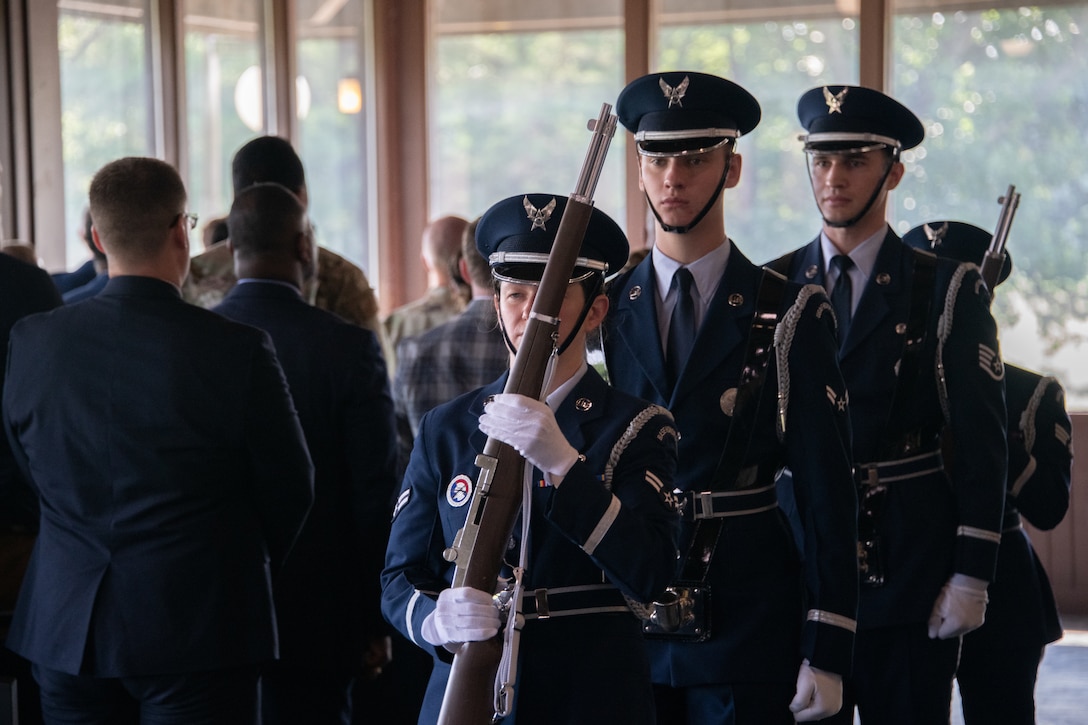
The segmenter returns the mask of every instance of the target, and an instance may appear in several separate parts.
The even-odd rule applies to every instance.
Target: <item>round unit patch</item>
[[[462,474],[457,476],[449,483],[446,494],[446,498],[449,505],[453,507],[460,507],[466,504],[470,500],[473,488],[473,481],[466,475]]]

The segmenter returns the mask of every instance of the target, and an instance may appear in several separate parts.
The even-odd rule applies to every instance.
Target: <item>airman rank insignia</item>
[[[1055,426],[1055,437],[1058,441],[1061,444],[1068,450],[1072,451],[1072,440],[1071,433],[1060,424],[1056,423]]]
[[[675,492],[667,489],[656,475],[650,471],[645,471],[645,481],[655,489],[665,504],[671,511],[679,511],[679,501]]]
[[[447,503],[452,507],[460,507],[465,505],[470,500],[473,488],[472,480],[466,475],[460,474],[449,483],[446,494]]]
[[[730,388],[724,392],[720,398],[720,406],[723,412],[727,416],[732,416],[735,408],[737,392],[737,388]]]
[[[629,300],[633,301],[638,299],[641,295],[642,290],[641,286],[636,285],[629,290],[628,294]]]
[[[1004,370],[1003,363],[999,355],[985,344],[979,343],[979,360],[980,368],[988,374],[993,380],[1001,380],[1004,376]]]
[[[392,519],[395,519],[411,498],[411,488],[406,488],[399,494],[394,507],[392,515]]]
[[[844,88],[837,94],[832,94],[826,86],[823,89],[824,98],[829,110],[828,114],[842,113],[842,105],[849,88]]]
[[[663,78],[659,78],[659,85],[665,97],[669,102],[667,108],[671,108],[675,105],[682,107],[682,101],[690,82],[690,78],[686,75],[683,80],[675,87],[670,86]]]
[[[841,396],[835,389],[828,385],[825,388],[828,399],[834,408],[839,412],[845,412],[848,405],[848,392],[844,392]]]
[[[527,214],[527,218],[532,222],[531,231],[538,229],[546,230],[546,225],[558,203],[554,197],[541,209],[537,209],[530,201],[526,195],[523,200],[523,204]]]

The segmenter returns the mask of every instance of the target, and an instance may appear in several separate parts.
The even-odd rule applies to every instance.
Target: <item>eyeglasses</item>
[[[196,228],[199,216],[195,213],[187,211],[183,211],[176,216],[169,226],[173,227],[176,223],[183,218],[186,220],[186,223],[189,230],[193,230]]]

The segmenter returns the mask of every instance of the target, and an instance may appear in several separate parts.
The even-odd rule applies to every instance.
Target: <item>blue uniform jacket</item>
[[[40,529],[13,618],[6,645],[30,661],[62,672],[100,677],[130,677],[202,671],[260,663],[278,654],[271,581],[290,549],[313,501],[313,469],[287,385],[267,334],[183,302],[176,287],[156,279],[134,276],[113,277],[99,296],[22,320],[13,328],[3,402],[4,422],[16,459],[40,498]]]
[[[773,357],[768,366],[744,466],[760,465],[771,474],[787,464],[792,468],[806,532],[804,561],[800,561],[792,534],[780,509],[725,519],[710,573],[712,616],[710,640],[699,643],[652,640],[649,645],[655,683],[676,686],[747,681],[794,682],[802,656],[818,668],[844,674],[850,670],[857,595],[855,540],[856,503],[850,468],[848,413],[845,387],[837,367],[833,315],[823,290],[787,283],[782,297],[779,350],[788,352],[788,369],[781,369]],[[719,461],[731,419],[728,399],[740,381],[762,271],[733,246],[726,269],[674,391],[669,389],[655,309],[653,255],[610,286],[611,310],[603,340],[610,380],[616,388],[667,406],[675,417],[680,436],[677,487],[683,491],[706,491]],[[778,437],[778,390],[787,393],[785,433]],[[680,538],[683,552],[692,527],[686,521]]]
[[[946,423],[953,451],[942,470],[889,485],[882,516],[885,585],[861,588],[858,622],[860,629],[927,622],[942,585],[956,572],[989,581],[993,579],[1000,533],[1006,475],[1004,375],[988,293],[975,266],[937,258],[933,298],[926,325],[925,343],[919,354],[919,377],[899,419],[889,421],[909,314],[916,253],[889,229],[839,352],[841,369],[849,392],[855,463],[861,465],[888,460],[887,442],[893,431],[915,433],[914,447],[895,456],[900,459],[940,450]],[[788,275],[793,279],[823,284],[823,266],[819,238],[794,253]]]
[[[558,426],[585,459],[575,464],[558,489],[541,485],[540,471],[534,471],[529,560],[524,582],[527,590],[608,583],[638,602],[650,602],[667,584],[677,557],[677,518],[672,491],[676,457],[674,424],[667,411],[609,388],[591,367],[556,411]],[[469,508],[468,493],[479,474],[474,458],[485,449],[486,436],[477,429],[487,396],[503,391],[506,375],[490,385],[433,409],[423,417],[398,500],[383,575],[383,614],[400,632],[437,658],[420,720],[427,723],[436,719],[449,669],[450,654],[427,643],[420,634],[423,621],[434,608],[438,592],[450,585],[455,568],[441,557],[465,521]],[[522,633],[516,717],[532,715],[539,722],[644,722],[653,715],[648,669],[641,643],[641,622],[630,612],[528,620]],[[515,545],[505,560],[517,563],[521,523],[514,526]]]
[[[1065,408],[1063,388],[1055,379],[1006,364],[1006,394],[1008,413],[1009,472],[1004,524],[995,578],[988,590],[989,599],[984,626],[966,635],[963,647],[984,647],[995,652],[1014,647],[1040,647],[1061,638],[1062,630],[1056,603],[1046,572],[1021,524],[1021,517],[1039,529],[1048,530],[1058,526],[1069,507],[1072,457],[1072,425]]]

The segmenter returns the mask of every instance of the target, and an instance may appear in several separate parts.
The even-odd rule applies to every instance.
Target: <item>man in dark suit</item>
[[[34,541],[38,518],[36,500],[29,488],[21,484],[21,478],[6,437],[0,434],[0,612],[10,613],[13,608]],[[10,331],[15,322],[27,315],[52,309],[62,304],[60,294],[47,272],[36,266],[26,263],[6,254],[0,254],[0,390],[3,384]],[[0,652],[0,674],[17,679],[19,717],[29,722],[40,721],[37,693],[26,661],[9,652]]]
[[[357,674],[378,675],[388,649],[386,628],[381,617],[379,582],[395,484],[393,410],[386,369],[375,334],[307,303],[300,293],[306,278],[313,274],[317,251],[304,205],[291,191],[277,184],[263,183],[248,187],[236,195],[228,221],[238,283],[214,310],[232,319],[266,330],[272,337],[291,390],[315,466],[315,503],[291,556],[276,583],[275,597],[281,644],[281,659],[264,670],[261,681],[262,723],[350,723],[352,707],[350,694]]]
[[[312,503],[312,466],[285,380],[267,334],[182,302],[179,289],[188,267],[190,218],[184,186],[172,166],[151,158],[124,158],[102,167],[90,184],[95,243],[107,254],[111,279],[101,294],[80,304],[21,320],[12,330],[3,411],[6,431],[21,469],[38,494],[41,506],[40,531],[15,612],[7,645],[33,663],[46,723],[255,723],[258,667],[278,654],[271,581],[291,547]]]

